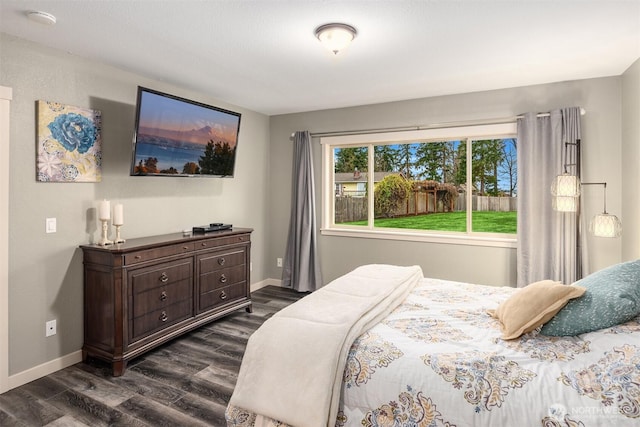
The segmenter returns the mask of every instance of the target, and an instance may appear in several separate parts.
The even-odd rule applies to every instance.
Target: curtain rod
[[[427,125],[420,125],[400,127],[393,127],[369,129],[319,132],[310,133],[310,137],[342,136],[358,134],[368,134],[386,132],[393,132],[412,131],[450,127],[470,126],[494,124],[511,123],[525,116],[521,115],[508,117],[492,119],[484,119],[464,121],[454,122],[446,122]],[[536,117],[547,117],[551,115],[548,111],[543,113],[538,113]],[[586,115],[586,109],[580,108],[580,115]],[[293,139],[295,132],[291,134],[291,139]]]

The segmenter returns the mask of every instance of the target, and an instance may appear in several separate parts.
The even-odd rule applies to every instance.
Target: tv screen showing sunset
[[[147,89],[139,88],[138,109],[134,156],[132,167],[132,175],[164,175],[185,176],[200,175],[233,176],[240,119],[240,114]]]

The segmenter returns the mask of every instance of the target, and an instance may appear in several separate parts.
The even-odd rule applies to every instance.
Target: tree
[[[182,173],[192,175],[201,173],[200,172],[200,167],[194,162],[188,162],[184,164]]]
[[[408,179],[413,178],[413,174],[412,169],[414,165],[413,162],[413,148],[411,144],[402,144],[398,146],[399,171]]]
[[[336,148],[334,162],[335,160],[335,173],[347,173],[354,172],[356,169],[362,172],[368,171],[367,147],[350,147],[348,148]]]
[[[472,181],[481,195],[499,195],[500,191],[498,185],[498,168],[503,159],[503,142],[500,138],[493,140],[479,140],[473,142],[472,161]]]
[[[160,173],[165,174],[178,174],[178,170],[172,166],[167,169],[164,169],[160,171]]]
[[[214,141],[210,140],[205,148],[204,156],[200,156],[198,163],[201,169],[201,174],[219,175],[223,176],[232,175],[235,155],[235,148],[231,148],[228,142]]]
[[[384,216],[389,217],[393,216],[393,213],[401,203],[407,200],[413,188],[411,181],[398,174],[392,174],[385,177],[376,184],[374,192],[374,208],[376,217]]]
[[[432,180],[442,183],[446,183],[453,179],[455,154],[454,145],[456,141],[448,141],[444,142],[432,142],[419,144],[416,150],[416,158],[414,165],[418,171],[418,177],[424,180]]]
[[[516,139],[511,138],[504,140],[503,151],[503,161],[501,162],[499,171],[501,180],[508,183],[508,187],[507,190],[509,197],[513,197],[517,192],[517,144]]]
[[[452,184],[454,187],[458,185],[456,181],[456,176],[457,178],[459,172],[461,159],[459,157],[460,154],[459,147],[465,143],[458,141],[448,141],[448,153],[449,159],[447,165],[447,170],[443,173],[445,174],[443,182],[448,184]]]
[[[144,160],[139,161],[138,165],[136,165],[134,169],[134,173],[139,174],[143,174],[141,175],[152,173],[158,173],[157,162],[158,162],[157,158],[150,157]]]
[[[374,161],[375,171],[380,172],[390,172],[396,170],[398,164],[397,151],[390,145],[378,145],[374,147]]]
[[[466,144],[463,140],[458,146],[456,153],[456,166],[454,172],[454,184],[458,186],[466,184],[467,170],[467,149]],[[472,191],[469,188],[468,191]]]

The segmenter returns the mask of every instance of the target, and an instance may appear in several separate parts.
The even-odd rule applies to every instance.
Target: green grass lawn
[[[375,219],[375,227],[412,229],[466,232],[466,212],[447,212],[395,218],[379,218]],[[516,234],[517,220],[517,211],[504,212],[484,211],[474,211],[472,214],[472,226],[474,232],[484,232]],[[354,222],[344,223],[351,225],[367,225],[367,221],[358,221]]]

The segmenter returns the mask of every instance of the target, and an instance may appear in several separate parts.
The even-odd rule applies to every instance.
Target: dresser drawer
[[[249,242],[251,237],[247,234],[243,235],[239,235],[224,237],[220,237],[213,239],[202,240],[195,242],[195,250],[202,250],[228,245],[240,243]]]
[[[246,255],[246,251],[241,249],[239,250],[212,254],[200,256],[198,259],[199,272],[208,272],[216,270],[245,264]]]
[[[246,282],[243,282],[212,290],[201,294],[199,306],[201,312],[207,310],[229,303],[233,301],[247,296]]]
[[[201,294],[209,291],[231,285],[246,280],[245,271],[245,265],[235,266],[237,267],[226,268],[199,275],[200,292]]]
[[[191,278],[193,269],[192,264],[192,258],[180,260],[169,263],[165,263],[161,265],[157,265],[131,271],[129,277],[131,285],[131,294],[136,294],[144,292],[148,290]]]
[[[184,243],[145,250],[128,253],[124,255],[124,261],[125,265],[130,265],[159,258],[185,253],[194,252],[195,244],[193,241]]]
[[[148,313],[140,317],[133,319],[131,331],[131,341],[135,341],[143,337],[186,319],[192,317],[192,313],[193,299],[188,299]]]
[[[186,299],[193,299],[193,289],[192,280],[189,278],[163,286],[152,288],[144,292],[134,293],[131,297],[130,302],[130,306],[133,312],[133,317],[136,318],[157,310],[174,304]]]

